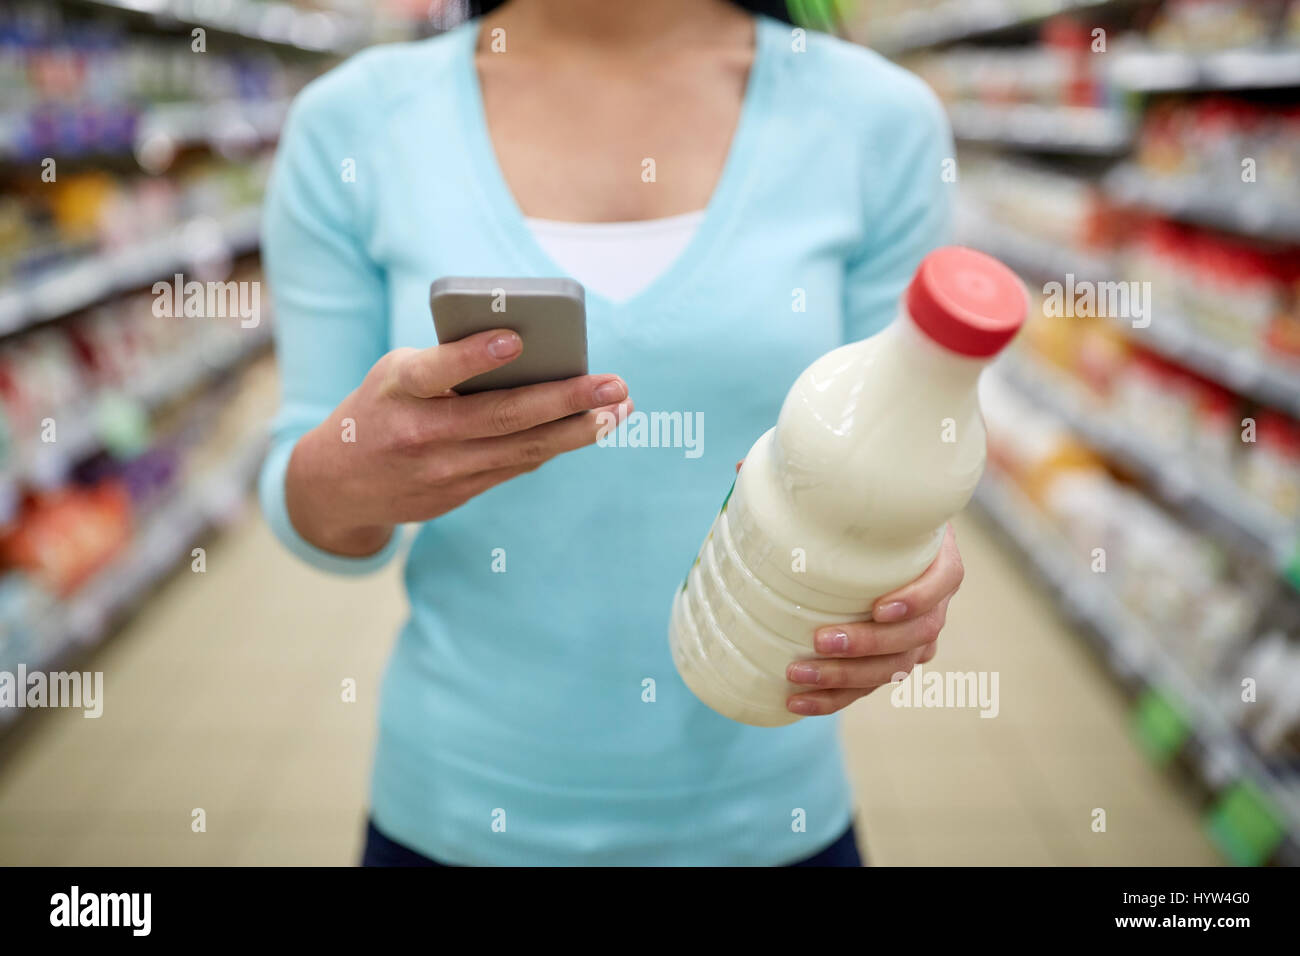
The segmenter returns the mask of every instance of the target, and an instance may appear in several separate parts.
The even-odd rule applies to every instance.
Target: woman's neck
[[[511,52],[536,53],[572,53],[628,56],[649,54],[666,49],[727,43],[733,34],[746,39],[751,31],[749,14],[725,0],[547,0],[512,0],[484,18],[480,39],[488,44],[494,28],[504,28]]]

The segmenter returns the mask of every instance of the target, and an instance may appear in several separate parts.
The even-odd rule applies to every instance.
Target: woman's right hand
[[[596,375],[462,396],[452,391],[457,384],[516,359],[522,352],[521,339],[511,330],[495,330],[422,350],[403,348],[385,354],[371,369],[363,381],[328,418],[297,441],[284,479],[289,518],[302,538],[323,550],[351,557],[373,554],[387,542],[396,524],[433,519],[494,486],[536,468],[556,455],[590,445],[630,410],[625,383],[616,375]]]

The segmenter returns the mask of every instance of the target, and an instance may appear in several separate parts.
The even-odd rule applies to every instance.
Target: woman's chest
[[[748,390],[784,389],[812,359],[842,343],[844,334],[844,287],[847,258],[860,246],[863,225],[857,212],[833,184],[845,175],[841,170],[816,171],[817,150],[793,154],[787,142],[779,159],[772,152],[774,135],[784,142],[785,123],[752,122],[746,127],[691,239],[642,293],[621,304],[588,294],[589,361],[593,370],[618,372],[633,366],[664,382],[703,378]],[[489,151],[487,138],[472,131],[458,140],[426,129],[386,153],[385,162],[395,180],[414,185],[407,191],[382,191],[366,246],[387,284],[390,346],[426,347],[436,343],[428,304],[430,283],[443,276],[558,276],[566,274],[532,234],[517,200]]]
[[[703,209],[716,189],[742,113],[748,64],[688,57],[656,66],[653,71],[593,72],[573,66],[544,69],[490,55],[479,57],[483,117],[500,171],[521,210],[528,216],[561,221],[584,222],[650,220]]]
[[[740,221],[719,229],[705,218],[694,239],[651,282],[647,290],[620,304],[589,293],[587,304],[588,357],[591,369],[628,375],[631,369],[661,383],[729,383],[731,388],[761,391],[774,380],[782,391],[813,358],[843,343],[843,256],[829,243],[794,247],[763,231],[746,231]],[[491,276],[564,275],[562,268],[548,266],[545,255],[522,223],[517,231],[499,229],[479,218],[462,220],[457,242],[445,243],[435,228],[384,264],[389,297],[390,346],[426,347],[436,343],[428,302],[430,283],[443,276]]]

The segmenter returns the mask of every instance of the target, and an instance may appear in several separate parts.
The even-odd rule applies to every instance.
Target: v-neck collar
[[[641,308],[680,287],[694,269],[699,268],[739,206],[748,164],[753,160],[756,139],[767,105],[768,88],[775,52],[777,21],[761,15],[755,17],[755,49],[739,116],[720,175],[704,211],[703,219],[689,243],[667,268],[644,289],[628,300],[615,302],[588,290],[586,299],[609,309]],[[475,60],[479,23],[477,18],[457,28],[459,44],[457,78],[467,153],[483,200],[504,245],[523,271],[542,276],[565,276],[565,272],[538,243],[507,182],[497,158],[486,117]]]

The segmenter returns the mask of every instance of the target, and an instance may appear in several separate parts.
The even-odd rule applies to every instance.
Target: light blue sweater
[[[645,291],[623,305],[588,295],[590,368],[623,375],[639,411],[688,413],[704,425],[699,447],[591,447],[561,457],[421,526],[405,562],[410,610],[384,678],[372,790],[372,815],[381,832],[427,855],[458,864],[782,864],[815,854],[847,828],[852,807],[833,718],[810,718],[781,729],[754,729],[722,718],[695,699],[673,670],[666,636],[671,601],[733,479],[734,464],[776,419],[782,399],[799,372],[818,355],[884,327],[921,256],[947,239],[951,141],[940,103],[918,79],[869,51],[814,33],[800,51],[786,24],[760,19],[756,58],[729,158],[700,228],[683,255]],[[436,38],[367,50],[308,86],[296,100],[285,128],[265,210],[264,256],[274,302],[284,397],[261,482],[262,508],[280,540],[304,560],[339,573],[366,573],[394,556],[397,537],[374,558],[350,559],[323,553],[298,537],[287,518],[282,482],[295,440],[327,417],[381,355],[394,347],[434,345],[427,291],[443,275],[540,276],[561,274],[530,234],[495,161],[473,65],[476,22]],[[386,640],[385,633],[357,633],[356,641]]]

